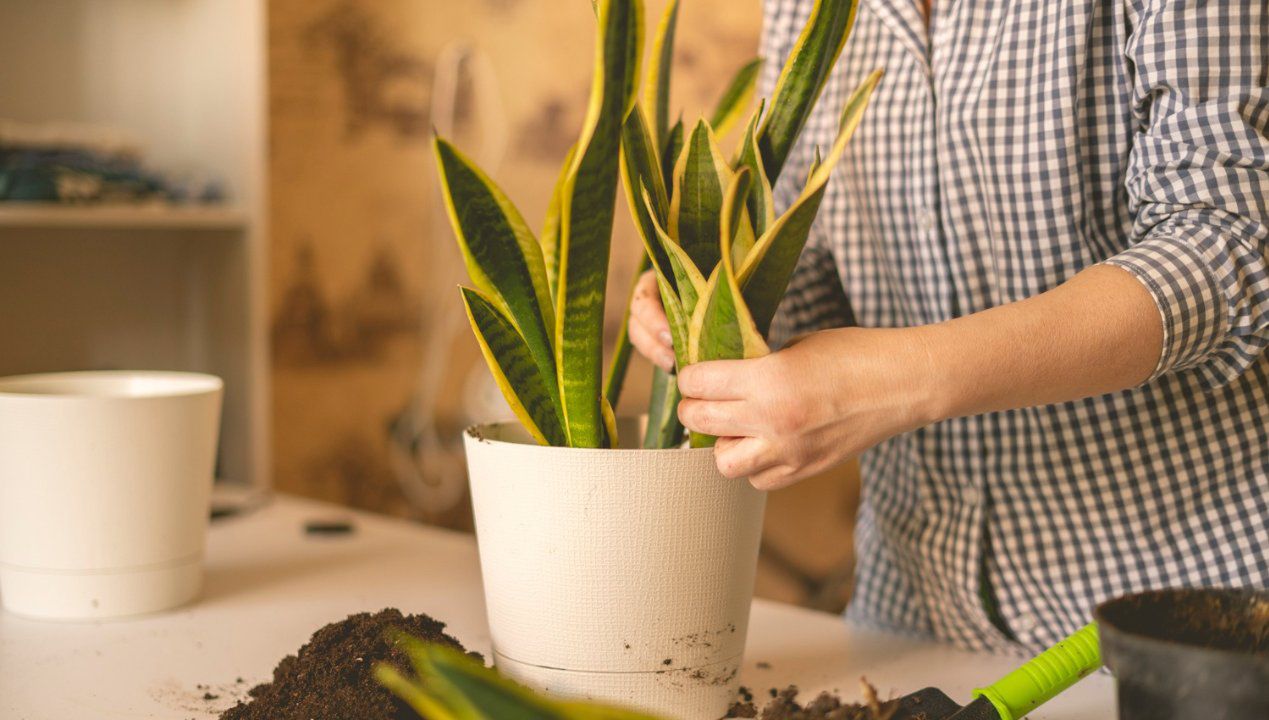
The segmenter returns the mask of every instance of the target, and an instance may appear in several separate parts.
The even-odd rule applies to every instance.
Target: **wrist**
[[[949,365],[939,359],[948,357],[939,347],[946,341],[944,328],[938,324],[914,327],[905,332],[909,333],[908,352],[914,369],[910,376],[911,387],[916,389],[912,408],[921,427],[960,415],[957,409],[956,385],[949,371]]]

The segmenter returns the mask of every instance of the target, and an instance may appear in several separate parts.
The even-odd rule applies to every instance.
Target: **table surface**
[[[166,614],[106,622],[66,623],[33,621],[0,612],[0,718],[7,720],[163,718],[212,719],[256,683],[268,678],[277,661],[303,644],[317,627],[350,614],[393,606],[408,612],[423,612],[449,623],[450,631],[470,648],[489,653],[475,541],[472,537],[282,495],[254,513],[214,521],[209,537],[205,589],[198,602]],[[805,698],[824,689],[839,690],[844,698],[858,700],[858,679],[865,675],[885,698],[934,684],[962,703],[968,699],[972,687],[992,681],[1017,665],[1019,659],[966,653],[943,646],[861,629],[825,613],[759,600],[754,603],[742,684],[764,696],[768,688],[798,684]],[[1033,720],[1104,720],[1114,715],[1112,679],[1100,675],[1088,678],[1032,716]],[[356,531],[348,535],[305,536],[305,520],[352,519]]]

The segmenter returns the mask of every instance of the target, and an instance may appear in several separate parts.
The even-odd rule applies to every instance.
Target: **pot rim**
[[[151,370],[92,370],[25,374],[0,377],[0,400],[15,399],[45,403],[66,402],[93,403],[206,396],[224,391],[224,382],[220,377],[205,373],[181,371]]]
[[[656,455],[704,455],[713,453],[713,447],[695,448],[683,446],[672,448],[648,449],[640,447],[600,448],[577,448],[565,446],[542,445],[534,442],[517,419],[504,421],[471,424],[463,430],[463,437],[479,444],[523,448],[527,451],[568,451],[578,453],[604,453],[616,455],[626,454],[643,456]],[[481,429],[500,430],[509,429],[524,433],[524,438],[519,440],[482,436]],[[618,418],[618,425],[642,422],[645,416],[623,416]]]
[[[1183,596],[1184,598],[1206,596],[1243,597],[1269,603],[1269,591],[1252,588],[1191,588],[1179,587],[1157,589],[1123,594],[1097,604],[1093,614],[1098,626],[1099,634],[1104,637],[1109,635],[1155,653],[1172,654],[1183,653],[1188,656],[1198,655],[1241,662],[1258,661],[1269,667],[1269,654],[1241,652],[1224,648],[1196,644],[1178,639],[1172,639],[1125,628],[1106,616],[1108,611],[1122,604],[1143,599]]]

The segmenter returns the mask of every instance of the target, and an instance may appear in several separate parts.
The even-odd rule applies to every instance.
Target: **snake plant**
[[[399,634],[393,639],[409,656],[416,677],[407,677],[388,664],[380,663],[375,669],[376,679],[426,720],[657,720],[652,716],[633,711],[589,703],[560,701],[543,697],[507,679],[468,656],[452,648],[425,644],[405,634]]]
[[[769,104],[762,102],[750,119],[737,151],[728,156],[719,148],[717,136],[740,119],[752,96],[760,60],[741,68],[710,117],[690,126],[669,123],[668,96],[679,1],[671,0],[657,28],[641,103],[638,96],[643,43],[643,0],[597,0],[598,30],[591,95],[583,130],[560,172],[539,241],[508,197],[460,151],[438,136],[435,149],[446,205],[474,287],[462,289],[467,314],[485,358],[512,410],[538,443],[574,447],[612,447],[618,443],[613,408],[620,394],[630,354],[629,337],[620,336],[606,383],[602,376],[602,329],[616,190],[619,177],[647,254],[643,267],[652,267],[671,328],[678,367],[705,360],[757,357],[768,352],[764,337],[793,272],[832,173],[881,75],[877,71],[865,79],[843,107],[837,137],[826,157],[816,159],[799,199],[782,215],[776,218],[771,191],[849,35],[858,0],[818,0],[780,75]],[[656,371],[644,447],[676,447],[683,438],[677,419],[678,390],[672,375]],[[692,446],[708,446],[713,438],[693,436]]]

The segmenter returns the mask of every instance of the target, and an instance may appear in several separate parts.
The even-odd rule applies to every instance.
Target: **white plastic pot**
[[[0,378],[0,595],[7,610],[24,616],[51,619],[98,619],[154,612],[186,603],[199,593],[223,383],[217,377],[186,373],[144,372],[86,372]]]
[[[496,665],[507,676],[556,696],[600,700],[686,720],[717,720],[735,699],[748,622],[766,496],[743,481],[725,479],[716,471],[711,450],[574,449],[537,446],[514,423],[475,427],[465,437],[488,617]],[[626,421],[621,429],[624,441],[638,442],[638,424]]]

